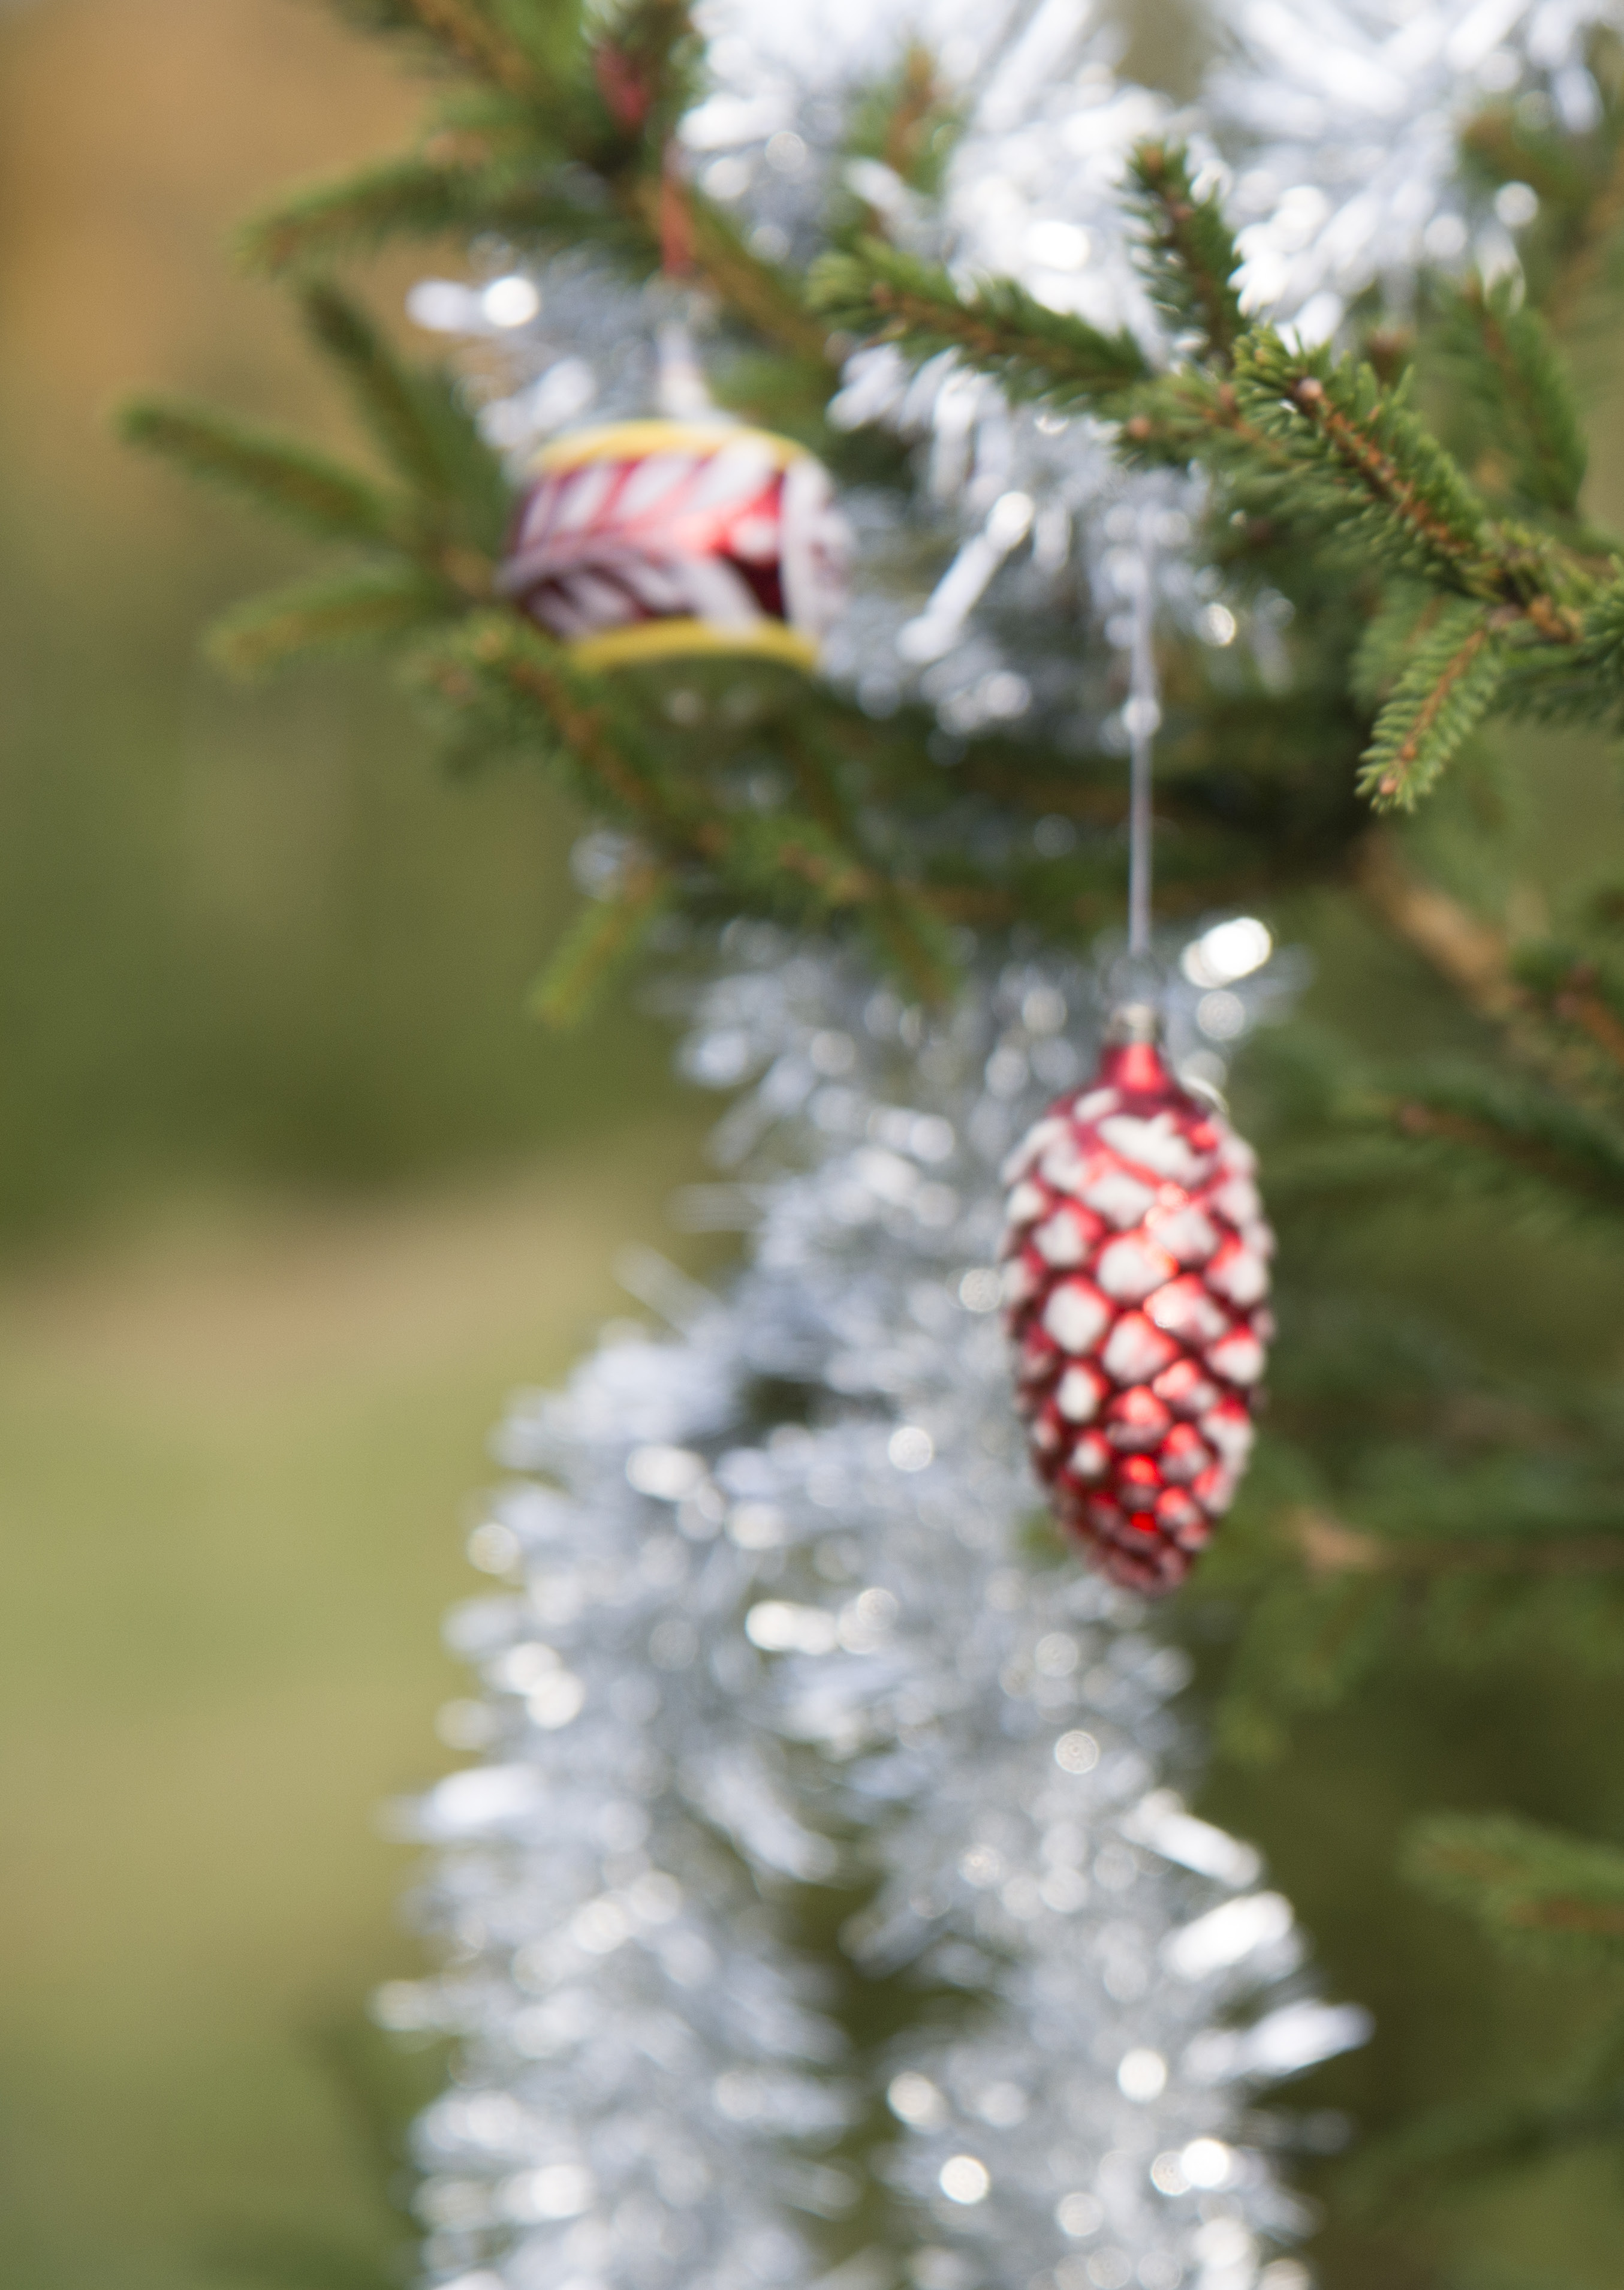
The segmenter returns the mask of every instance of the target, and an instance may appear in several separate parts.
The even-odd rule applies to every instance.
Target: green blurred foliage
[[[364,670],[317,672],[269,695],[230,691],[192,658],[200,604],[241,585],[248,549],[224,546],[208,508],[179,568],[109,554],[87,521],[68,589],[38,574],[27,504],[0,517],[0,688],[6,693],[0,812],[0,1248],[76,1224],[132,1196],[183,1187],[372,1185],[550,1148],[646,1101],[665,1063],[652,1037],[621,1007],[582,1037],[551,1038],[524,1019],[524,990],[576,897],[566,870],[572,825],[560,799],[516,770],[450,787],[430,762],[420,729]]]
[[[373,1825],[376,1804],[444,1766],[432,1712],[459,1682],[436,1638],[440,1613],[469,1587],[460,1527],[490,1421],[513,1383],[563,1373],[604,1317],[626,1307],[608,1268],[626,1237],[663,1238],[660,1201],[694,1166],[695,1113],[669,1079],[666,1035],[622,1005],[564,1040],[526,1018],[524,991],[573,909],[568,811],[522,769],[448,783],[410,714],[367,673],[323,672],[247,693],[199,661],[196,633],[223,599],[295,569],[296,554],[136,464],[111,438],[107,409],[135,380],[236,395],[265,420],[324,419],[275,299],[234,280],[224,244],[234,216],[281,180],[396,132],[412,92],[296,0],[52,0],[0,12],[0,1814],[10,1871],[0,1908],[0,2279],[32,2290],[220,2290],[267,2264],[316,2287],[326,2248],[356,2282],[400,2278],[412,2248],[321,2030],[364,2045],[367,1991],[417,1962],[393,1915],[406,1867]],[[438,2071],[369,2041],[397,2115]]]
[[[435,1709],[464,1684],[437,1638],[444,1608],[478,1587],[461,1554],[489,1421],[512,1385],[562,1376],[604,1317],[626,1308],[608,1269],[618,1245],[661,1240],[660,1199],[693,1164],[687,1133],[643,1125],[505,1183],[271,1213],[40,1266],[0,1282],[0,1815],[9,1872],[0,1902],[0,2282],[39,2290],[225,2290],[224,2253],[324,2243],[391,2267],[409,2254],[410,2232],[376,2166],[376,2112],[404,2114],[439,2066],[366,2036],[364,2001],[376,1982],[420,1968],[396,1910],[412,1861],[379,1832],[376,1807],[452,1762],[432,1730]],[[363,2109],[319,2033],[334,2028],[383,2085]]]
[[[1624,2004],[1617,1974],[1580,1976],[1508,1956],[1465,1916],[1412,1883],[1407,1867],[1418,1823],[1437,1813],[1516,1813],[1556,1829],[1624,1841],[1624,1792],[1616,1754],[1623,1656],[1612,1602],[1588,1623],[1572,1583],[1519,1575],[1457,1583],[1433,1611],[1418,1585],[1354,1573],[1325,1586],[1344,1605],[1313,1645],[1292,1613],[1288,1642],[1268,1648],[1265,1730],[1236,1724],[1197,1799],[1203,1813],[1260,1843],[1310,1937],[1327,1993],[1358,1998],[1376,2015],[1376,2040],[1281,2094],[1294,2107],[1344,2112],[1351,2150],[1298,2166],[1327,2219],[1309,2254],[1324,2290],[1612,2290],[1624,2221],[1614,2128],[1546,2153],[1530,2128]],[[1545,1428],[1492,1389],[1472,1399],[1479,1362],[1516,1386],[1524,1409],[1616,1406],[1623,1252],[1615,1235],[1521,1220],[1496,1199],[1416,1197],[1401,1188],[1377,1200],[1271,1199],[1280,1241],[1280,1329],[1267,1428],[1344,1466],[1370,1517],[1386,1501],[1445,1513],[1445,1533],[1472,1533],[1471,1475],[1502,1441],[1533,1443]],[[1356,895],[1337,891],[1270,911],[1282,936],[1312,950],[1316,976],[1289,1029],[1255,1041],[1235,1077],[1235,1113],[1271,1170],[1301,1120],[1292,1073],[1350,1059],[1440,1067],[1479,1046],[1479,1023],[1428,966],[1380,930]],[[1624,805],[1617,755],[1594,737],[1500,734],[1404,838],[1433,877],[1540,918],[1617,870]],[[1232,1669],[1240,1626],[1268,1590],[1260,1563],[1239,1595],[1212,1570],[1179,1620],[1205,1682],[1248,1709],[1253,1679]],[[1598,497],[1617,493],[1624,437],[1612,420],[1596,434]],[[1478,2136],[1483,2162],[1442,2169],[1445,2131]],[[1265,1437],[1258,1477],[1261,1503],[1316,1494],[1266,1486],[1280,1452]],[[1383,1602],[1382,1621],[1361,1645],[1360,1597]],[[1406,1388],[1413,1414],[1407,1448],[1389,1412]],[[1396,1484],[1359,1479],[1378,1461]]]
[[[265,141],[325,56],[289,0],[236,0],[211,28],[187,0],[169,0],[152,15],[150,70],[193,87],[200,108],[195,170],[142,144],[140,123],[108,123],[120,46],[138,37],[116,0],[82,0],[0,25],[0,120],[12,156],[0,168],[0,1257],[184,1193],[368,1188],[523,1158],[676,1099],[660,1036],[620,1004],[575,1038],[553,1037],[525,1016],[525,990],[579,901],[566,863],[576,825],[561,797],[519,767],[448,783],[418,723],[367,669],[310,671],[268,692],[236,689],[197,658],[197,632],[222,600],[300,568],[307,559],[233,512],[131,468],[106,427],[105,394],[153,365],[183,388],[233,390],[272,420],[305,415],[308,387],[293,340],[268,357],[262,338],[284,325],[269,296],[231,283],[222,242],[232,217],[210,184],[208,113]],[[100,271],[129,205],[141,212],[127,308]],[[79,182],[72,139],[94,140],[99,110],[124,174]],[[17,180],[56,111],[67,146],[55,182]],[[388,75],[358,46],[349,93],[382,112],[396,100]],[[87,372],[76,333],[97,291],[110,329]],[[258,46],[280,41],[284,79],[259,73]]]

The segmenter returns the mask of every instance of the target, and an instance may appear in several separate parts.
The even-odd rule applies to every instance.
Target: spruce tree
[[[131,439],[305,531],[328,552],[308,580],[229,610],[208,639],[222,666],[247,676],[357,645],[391,658],[460,765],[510,754],[557,775],[620,857],[536,990],[547,1020],[576,1022],[676,916],[700,932],[740,917],[844,944],[904,1004],[949,1012],[978,961],[1084,952],[1123,908],[1126,789],[1118,749],[988,719],[950,737],[917,693],[880,713],[840,685],[759,661],[590,670],[501,598],[496,582],[514,491],[458,368],[404,354],[350,283],[358,264],[397,242],[444,243],[519,266],[583,251],[608,278],[676,281],[708,312],[708,379],[723,406],[809,445],[846,484],[906,494],[909,459],[895,435],[830,418],[854,353],[885,345],[913,374],[943,360],[1055,420],[1100,423],[1124,469],[1201,480],[1192,555],[1229,617],[1268,623],[1278,658],[1158,629],[1157,908],[1170,923],[1252,908],[1316,945],[1322,987],[1306,1015],[1250,1045],[1235,1084],[1280,1233],[1280,1322],[1271,1411],[1253,1475],[1192,1588],[1157,1625],[1194,1645],[1211,1680],[1224,1756],[1214,1800],[1259,1812],[1333,1708],[1402,1707],[1460,1726],[1484,1694],[1588,1670],[1605,1714],[1624,1637],[1624,1442],[1613,1322],[1624,1224],[1624,858],[1563,833],[1590,767],[1574,737],[1624,730],[1624,553],[1587,484],[1586,396],[1607,321],[1624,167],[1624,56],[1601,34],[1590,52],[1596,116],[1565,127],[1549,107],[1489,99],[1467,124],[1461,162],[1471,198],[1532,187],[1515,275],[1444,268],[1359,293],[1329,344],[1272,324],[1244,299],[1226,185],[1199,136],[1141,139],[1120,191],[1161,338],[1055,308],[1016,277],[965,274],[918,251],[959,124],[952,87],[923,40],[850,103],[818,260],[792,267],[701,185],[676,132],[708,85],[705,47],[678,0],[334,0],[340,14],[425,69],[433,94],[413,150],[282,200],[243,232],[241,260],[284,285],[372,442],[363,467],[201,407],[142,400],[123,416]],[[1617,2140],[1624,2122],[1624,1844],[1593,1766],[1516,1776],[1498,1802],[1436,1806],[1370,1878],[1369,1916],[1390,1915],[1392,1874],[1586,1998],[1571,2052],[1364,2142],[1331,2178],[1330,2280],[1455,2281],[1450,2190]],[[1078,677],[1109,693],[1111,649],[1085,618],[1073,633]],[[778,774],[767,810],[749,792],[764,757]],[[883,168],[893,204],[860,195]],[[1535,845],[1556,890],[1533,887]]]

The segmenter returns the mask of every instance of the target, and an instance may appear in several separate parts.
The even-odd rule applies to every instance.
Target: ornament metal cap
[[[1155,1045],[1160,1041],[1162,1030],[1161,1013],[1155,1004],[1142,999],[1119,1004],[1113,1010],[1108,1021],[1105,1038],[1111,1045]]]

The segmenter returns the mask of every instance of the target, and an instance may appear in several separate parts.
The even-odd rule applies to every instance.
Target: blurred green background
[[[416,1962],[392,1912],[405,1867],[372,1826],[376,1804],[445,1763],[431,1721],[458,1676],[437,1649],[440,1612],[468,1587],[460,1530],[503,1389],[557,1374],[620,1299],[607,1268],[628,1239],[666,1245],[661,1200],[697,1164],[705,1108],[668,1083],[660,1034],[625,1008],[562,1044],[525,1023],[522,996],[568,904],[569,819],[531,777],[500,773],[449,788],[374,672],[324,676],[244,695],[194,664],[199,622],[291,563],[270,540],[111,445],[105,412],[131,386],[172,388],[320,429],[333,419],[274,295],[235,279],[222,249],[230,220],[287,180],[390,148],[413,115],[414,92],[305,0],[39,0],[0,13],[0,2281],[22,2290],[220,2290],[219,2242],[280,2229],[385,2251],[401,2234],[380,2208],[323,2031],[354,2028],[367,1989]],[[1570,1983],[1499,1968],[1469,1930],[1385,1874],[1416,1810],[1508,1803],[1552,1821],[1623,1820],[1615,1685],[1529,1657],[1471,1679],[1408,1671],[1300,1730],[1284,1764],[1215,1774],[1203,1808],[1261,1840],[1319,1946],[1327,1990],[1374,2006],[1381,2038],[1302,2091],[1378,2128],[1424,2104],[1537,2078],[1594,2004]],[[1574,1374],[1618,1349],[1594,1261],[1403,1205],[1357,1237],[1361,1277]],[[1616,2166],[1569,2161],[1472,2196],[1440,2227],[1341,2220],[1324,2251],[1329,2290],[1420,2290],[1442,2254],[1516,2261],[1523,2290],[1623,2279]],[[1375,1048],[1446,1045],[1461,1023],[1443,989],[1377,938],[1346,899],[1288,916],[1322,960],[1310,1012]],[[1546,741],[1518,761],[1529,894],[1620,848],[1618,782],[1584,747]],[[1610,465],[1596,507],[1617,516],[1624,483]]]
[[[365,670],[244,695],[195,663],[201,620],[287,564],[272,540],[115,447],[104,422],[118,392],[148,381],[322,427],[332,420],[275,296],[234,278],[223,246],[234,218],[286,180],[388,146],[412,115],[414,90],[298,0],[53,0],[0,12],[0,2281],[29,2290],[196,2290],[215,2236],[275,2222],[388,2244],[348,2117],[312,2032],[356,2020],[368,1988],[417,1961],[392,1915],[405,1865],[373,1827],[377,1802],[447,1762],[431,1726],[455,1675],[437,1647],[442,1609],[469,1588],[459,1528],[503,1391],[561,1370],[620,1298],[607,1269],[622,1239],[661,1237],[660,1199],[693,1165],[701,1114],[668,1085],[661,1037],[621,1009],[588,1038],[557,1043],[524,1021],[522,996],[567,906],[569,822],[532,778],[498,775],[448,789],[411,721]]]

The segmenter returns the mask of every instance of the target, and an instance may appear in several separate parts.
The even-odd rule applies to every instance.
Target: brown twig
[[[1203,386],[1205,377],[1184,371],[1152,386],[1160,393],[1174,398],[1185,413],[1205,428],[1228,436],[1256,457],[1271,462],[1278,470],[1288,471],[1294,464],[1286,445],[1248,422],[1241,413],[1234,386],[1225,380],[1211,389]],[[1123,423],[1123,436],[1136,445],[1183,443],[1175,423],[1166,416],[1141,408]]]
[[[473,650],[485,666],[504,670],[513,688],[532,700],[564,742],[626,809],[668,826],[668,807],[656,791],[628,764],[608,730],[605,710],[578,699],[564,677],[551,674],[533,661],[512,657],[500,633],[491,629],[476,638]]]
[[[467,68],[495,82],[508,93],[529,97],[536,92],[534,71],[521,52],[509,45],[492,28],[479,21],[460,0],[412,0],[413,10],[427,32],[440,42]]]
[[[1198,300],[1208,348],[1213,358],[1228,367],[1235,344],[1236,313],[1228,280],[1219,281],[1207,270],[1190,226],[1196,218],[1197,208],[1174,190],[1170,181],[1165,148],[1154,143],[1140,146],[1139,159],[1141,178],[1163,222],[1160,244],[1179,261]]]
[[[1584,1075],[1574,1062],[1577,1050],[1551,1038],[1540,999],[1511,974],[1509,941],[1436,886],[1419,880],[1404,867],[1393,837],[1378,829],[1364,837],[1356,857],[1355,878],[1358,888],[1390,929],[1417,949],[1480,1016],[1508,1029],[1512,1046],[1557,1085],[1583,1091]],[[1624,1025],[1604,1000],[1576,978],[1548,1005],[1556,1017],[1582,1029],[1612,1061],[1624,1069]]]
[[[1417,949],[1480,1015],[1500,1024],[1530,1008],[1531,997],[1509,974],[1509,949],[1503,935],[1478,919],[1446,893],[1413,877],[1402,862],[1394,837],[1376,829],[1363,838],[1356,857],[1356,885],[1389,928]]]
[[[1558,1016],[1583,1029],[1619,1065],[1624,1068],[1624,1023],[1598,996],[1574,983],[1556,997],[1551,1006]]]
[[[630,181],[621,195],[626,206],[660,244],[665,244],[676,222],[675,210],[680,209],[679,228],[693,267],[735,316],[796,356],[833,366],[827,329],[805,310],[784,275],[744,245],[727,221],[693,186],[668,169],[656,175],[643,174]]]
[[[924,137],[943,97],[932,52],[922,42],[911,43],[904,58],[900,93],[886,122],[883,154],[884,162],[903,182],[909,180],[919,160]]]
[[[1586,1574],[1624,1570],[1624,1537],[1596,1536],[1534,1541],[1460,1540],[1397,1543],[1350,1526],[1311,1507],[1293,1512],[1288,1524],[1309,1573],[1324,1579],[1356,1573],[1416,1578],[1441,1574],[1483,1573]]]
[[[1485,620],[1472,629],[1447,663],[1418,710],[1410,729],[1395,755],[1393,765],[1380,780],[1378,792],[1386,797],[1398,795],[1437,717],[1448,701],[1454,688],[1468,673],[1491,636],[1491,628]]]
[[[1305,375],[1290,388],[1291,402],[1333,444],[1343,460],[1357,473],[1370,492],[1400,514],[1407,524],[1439,555],[1482,572],[1485,564],[1484,552],[1476,543],[1464,540],[1432,508],[1418,488],[1403,473],[1394,460],[1340,412],[1317,376]]]
[[[1588,207],[1573,251],[1564,264],[1561,276],[1544,305],[1544,315],[1554,331],[1562,332],[1572,322],[1580,305],[1596,285],[1608,250],[1624,218],[1624,148],[1621,144],[1604,182]]]

